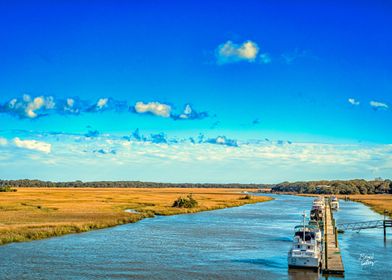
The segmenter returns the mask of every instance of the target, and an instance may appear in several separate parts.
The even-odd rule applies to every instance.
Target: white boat
[[[309,226],[305,224],[305,215],[304,213],[303,225],[297,226],[295,228],[295,232],[292,246],[288,253],[288,264],[289,268],[306,268],[319,269],[321,262],[321,247],[320,243],[316,239],[316,232]]]
[[[315,238],[317,242],[321,245],[322,237],[322,233],[320,229],[318,221],[314,220],[310,220],[307,227],[309,227],[309,230],[313,231],[315,234]]]
[[[312,207],[312,210],[317,210],[324,211],[325,206],[324,201],[321,197],[317,198],[313,201]]]
[[[331,203],[330,203],[332,211],[333,210],[338,210],[339,208],[339,202],[337,197],[336,196],[332,196],[331,199]]]

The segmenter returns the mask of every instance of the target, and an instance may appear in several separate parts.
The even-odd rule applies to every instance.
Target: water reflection
[[[318,271],[315,271],[307,269],[290,268],[288,271],[288,275],[290,280],[316,280],[320,279],[320,276]]]

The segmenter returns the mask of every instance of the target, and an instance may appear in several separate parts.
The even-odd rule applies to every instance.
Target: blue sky
[[[32,178],[56,180],[134,180],[180,182],[276,182],[288,180],[391,177],[392,173],[392,57],[390,53],[392,46],[392,5],[386,1],[334,1],[325,3],[310,1],[215,1],[96,1],[92,4],[87,1],[13,1],[9,3],[1,1],[0,9],[0,177],[5,179]]]

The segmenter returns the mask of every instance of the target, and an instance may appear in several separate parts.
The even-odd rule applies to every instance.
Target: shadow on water
[[[320,276],[318,272],[306,269],[289,269],[288,271],[288,275],[290,280],[316,280],[320,279]]]

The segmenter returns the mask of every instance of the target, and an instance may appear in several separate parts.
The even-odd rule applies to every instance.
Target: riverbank
[[[335,195],[340,199],[346,199],[357,202],[361,203],[369,207],[374,211],[384,216],[384,211],[386,210],[389,217],[392,217],[392,194],[371,194],[367,195],[361,194],[354,195]],[[292,195],[303,196],[310,196],[312,197],[319,196],[319,194],[300,194],[292,192],[279,192],[278,194]]]
[[[244,199],[243,189],[216,189],[180,188],[55,188],[18,188],[17,192],[1,193],[0,198],[0,245],[13,242],[30,241],[73,233],[77,233],[129,223],[133,223],[145,218],[157,215],[173,215],[198,212],[239,206],[271,200],[269,197],[253,196],[249,199]],[[199,205],[192,209],[172,207],[174,201],[179,197],[186,197],[191,192]],[[130,209],[135,211],[124,211]]]
[[[392,195],[390,194],[373,194],[371,195],[348,195],[347,197],[350,200],[362,203],[368,206],[373,210],[378,213],[384,215],[384,210],[387,210],[390,217],[392,217]],[[337,196],[341,199],[342,199],[346,198],[346,196],[342,195]]]

